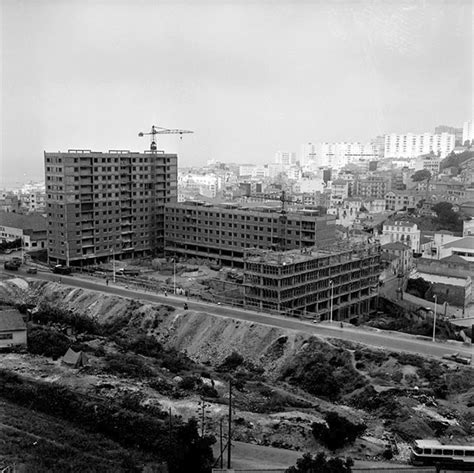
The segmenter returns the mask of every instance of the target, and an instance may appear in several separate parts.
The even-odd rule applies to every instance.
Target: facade
[[[0,310],[0,348],[22,347],[26,347],[27,343],[27,327],[20,312],[15,309]]]
[[[413,264],[413,253],[410,247],[400,242],[395,242],[386,244],[381,247],[382,255],[385,254],[389,255],[389,259],[391,260],[391,264],[395,274],[404,274],[408,272],[412,268]]]
[[[463,146],[466,142],[472,143],[474,139],[474,121],[473,120],[464,122],[463,127],[462,138],[462,142]]]
[[[14,241],[18,239],[22,239],[22,245],[24,250],[31,251],[45,249],[47,244],[47,220],[43,215],[36,213],[26,214],[22,214],[0,211],[0,240],[10,241]]]
[[[420,252],[420,231],[415,223],[404,221],[390,221],[383,224],[383,235],[381,235],[381,243],[384,244],[397,242],[401,242],[410,247],[413,252]]]
[[[247,248],[282,249],[303,248],[317,245],[327,245],[335,239],[335,219],[331,216],[320,217],[318,212],[313,210],[280,212],[274,207],[245,207],[234,204],[211,205],[200,202],[190,202],[177,204],[167,204],[165,215],[165,254],[216,260],[220,264],[242,267],[244,253]]]
[[[435,128],[434,133],[436,134],[440,134],[444,133],[453,134],[455,135],[455,139],[456,145],[461,144],[463,143],[462,139],[463,133],[463,128],[458,128],[450,126],[442,125],[440,125]]]
[[[120,150],[105,152],[93,152],[89,150],[71,150],[67,152],[45,153],[45,166],[48,230],[48,257],[51,262],[73,265],[94,264],[108,259],[138,256],[162,252],[164,245],[164,205],[177,200],[177,155],[154,151],[147,151],[143,153]]]
[[[291,166],[296,164],[296,152],[278,151],[275,155],[275,163],[284,166]]]
[[[348,164],[360,161],[373,161],[379,159],[379,150],[375,144],[371,143],[347,142],[336,142],[332,143],[326,142],[314,143],[309,143],[302,146],[302,160],[305,165],[310,159],[319,167],[341,168]]]
[[[425,155],[421,155],[415,159],[415,171],[422,170],[426,170],[430,172],[433,177],[439,174],[441,159],[437,155],[433,154],[429,154]]]
[[[433,134],[431,133],[418,134],[408,133],[406,134],[387,134],[385,137],[385,158],[413,158],[425,154],[434,153],[442,158],[446,157],[455,147],[455,135],[450,133]]]
[[[376,244],[357,244],[348,242],[343,246],[325,251],[310,248],[283,252],[249,252],[244,259],[244,282],[245,292],[244,303],[246,307],[255,307],[294,316],[303,316],[323,320],[347,320],[369,312],[375,308],[380,270],[380,246]]]
[[[389,180],[381,177],[374,176],[370,176],[365,179],[359,179],[354,182],[354,195],[362,197],[370,197],[375,198],[384,199],[387,192],[389,188]]]
[[[422,196],[418,195],[414,192],[408,191],[391,191],[386,193],[385,198],[385,202],[386,210],[392,211],[405,210],[411,208],[415,208],[420,201],[422,200]]]

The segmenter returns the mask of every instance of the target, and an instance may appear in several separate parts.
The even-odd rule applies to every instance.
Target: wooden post
[[[232,380],[229,380],[229,403],[228,424],[228,443],[227,468],[230,469],[231,467],[231,446],[232,424]]]

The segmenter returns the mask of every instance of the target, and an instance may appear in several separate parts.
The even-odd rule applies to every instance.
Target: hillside
[[[326,340],[301,332],[211,316],[202,312],[182,311],[157,304],[143,304],[137,301],[71,288],[55,283],[10,280],[0,283],[0,300],[13,304],[27,304],[36,308],[29,334],[53,336],[63,344],[62,353],[68,345],[87,351],[91,361],[90,366],[76,371],[49,357],[30,354],[8,354],[3,357],[4,368],[30,378],[64,386],[86,395],[99,396],[140,410],[155,406],[186,418],[197,416],[202,430],[217,435],[220,419],[226,416],[229,379],[234,383],[234,408],[233,438],[248,442],[305,451],[326,451],[361,459],[380,459],[394,455],[397,460],[406,462],[408,443],[415,438],[453,438],[460,442],[473,441],[471,424],[474,420],[474,379],[471,369],[419,356],[390,353],[336,340]],[[334,412],[357,431],[356,439],[334,449],[313,435],[315,424],[323,425],[330,412]],[[393,435],[398,444],[398,451],[387,452],[387,439]],[[206,401],[204,426],[199,415],[201,399]],[[94,321],[88,326],[83,320]]]

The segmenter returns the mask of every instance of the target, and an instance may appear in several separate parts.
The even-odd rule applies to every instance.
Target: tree
[[[415,182],[420,182],[425,180],[430,181],[432,176],[431,175],[430,171],[429,171],[425,169],[421,169],[423,170],[416,171],[411,177],[411,179]]]
[[[439,202],[432,207],[432,210],[438,215],[433,221],[439,228],[437,229],[443,229],[455,232],[461,232],[463,224],[461,219],[458,213],[454,212],[452,208],[452,204],[448,202]]]
[[[344,460],[340,458],[334,458],[326,459],[325,454],[321,452],[314,457],[309,453],[304,454],[303,457],[298,459],[296,466],[292,466],[286,470],[286,473],[351,473],[352,471],[353,462],[351,458],[347,458]]]

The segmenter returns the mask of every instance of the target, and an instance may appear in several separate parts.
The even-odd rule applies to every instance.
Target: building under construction
[[[268,249],[281,251],[298,248],[299,249],[328,244],[335,240],[335,217],[331,215],[320,216],[319,211],[303,209],[299,210],[283,211],[274,206],[245,206],[232,203],[212,204],[202,202],[166,203],[165,212],[165,252],[169,255],[203,258],[213,260],[219,264],[240,267],[244,267],[244,254],[249,248]]]
[[[294,316],[304,316],[320,320],[349,320],[362,314],[366,314],[375,309],[378,292],[378,280],[380,272],[380,245],[375,243],[362,243],[344,242],[325,250],[308,248],[283,252],[265,251],[248,251],[244,259],[244,281],[245,293],[244,305]]]

